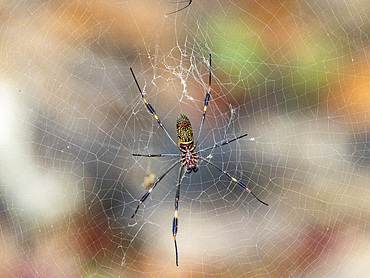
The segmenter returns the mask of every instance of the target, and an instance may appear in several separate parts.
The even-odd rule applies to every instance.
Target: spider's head
[[[196,172],[198,171],[197,160],[190,151],[188,151],[185,158],[187,170],[186,171],[187,173]]]
[[[186,173],[191,173],[193,170],[193,172],[197,172],[198,171],[198,167],[194,166],[195,167],[187,168]]]

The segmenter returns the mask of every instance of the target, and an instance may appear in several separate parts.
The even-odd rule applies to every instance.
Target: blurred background
[[[1,277],[364,277],[370,273],[370,1],[364,0],[329,1],[324,0],[304,1],[193,1],[189,7],[177,13],[169,14],[186,5],[186,1],[59,1],[55,0],[9,1],[1,2],[0,56],[0,261]],[[181,185],[178,234],[179,266],[175,264],[172,225],[178,169],[174,169],[161,181],[133,218],[131,217],[141,197],[154,180],[167,170],[175,159],[132,157],[132,153],[150,154],[179,152],[146,109],[129,69],[133,69],[141,87],[171,136],[176,141],[175,121],[179,113],[185,113],[191,120],[195,138],[198,134],[204,99],[208,86],[210,52],[212,56],[212,91],[206,119],[198,145],[199,149],[248,133],[246,138],[201,154],[242,181],[270,206],[264,206],[212,167],[201,161],[199,171],[185,176]]]

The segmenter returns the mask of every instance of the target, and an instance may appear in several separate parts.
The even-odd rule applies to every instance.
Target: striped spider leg
[[[218,166],[209,160],[201,156],[200,153],[209,150],[223,146],[247,136],[247,133],[233,139],[224,141],[198,151],[196,151],[196,145],[194,142],[194,138],[190,120],[186,115],[182,114],[179,115],[176,122],[177,138],[177,145],[171,137],[164,126],[161,122],[156,114],[154,109],[146,100],[142,92],[132,69],[130,68],[133,77],[141,95],[142,100],[146,106],[149,112],[156,120],[158,124],[165,132],[172,142],[179,148],[180,154],[132,154],[133,156],[148,157],[180,157],[180,159],[175,162],[160,176],[156,180],[152,187],[142,196],[136,209],[131,218],[135,216],[141,204],[145,201],[156,186],[176,165],[180,164],[175,200],[175,209],[173,221],[172,230],[174,241],[176,257],[176,264],[178,267],[178,252],[176,239],[178,230],[178,205],[180,193],[180,186],[184,172],[184,168],[186,168],[186,173],[197,172],[199,160],[203,160],[231,179],[232,181],[236,183],[243,189],[249,193],[262,204],[267,206],[269,205],[257,197],[246,185]],[[209,84],[207,93],[204,102],[203,112],[197,141],[198,141],[206,115],[206,113],[211,93],[211,56],[210,54],[209,68]]]
[[[169,134],[164,126],[157,115],[153,107],[149,104],[145,98],[143,93],[140,87],[133,71],[131,67],[130,66],[130,70],[134,79],[134,80],[141,95],[142,100],[146,106],[149,112],[156,120],[159,126],[163,129],[170,140],[176,145],[176,144]]]
[[[203,125],[204,121],[205,121],[206,113],[209,101],[211,93],[211,78],[212,74],[211,67],[211,53],[209,56],[209,81],[208,90],[204,101],[203,112],[202,116],[199,130],[197,139],[197,143],[199,140]]]

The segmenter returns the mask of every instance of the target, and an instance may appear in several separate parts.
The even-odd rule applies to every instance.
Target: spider
[[[209,164],[225,175],[229,177],[232,181],[236,183],[243,189],[249,193],[262,204],[268,206],[268,204],[258,198],[247,186],[227,172],[209,160],[201,156],[200,153],[209,150],[223,146],[247,136],[247,134],[244,134],[238,137],[223,142],[217,143],[212,146],[196,151],[197,144],[194,144],[193,132],[189,118],[183,114],[179,115],[176,122],[177,135],[178,143],[176,144],[169,134],[157,115],[153,107],[146,100],[133,71],[131,67],[130,70],[141,95],[142,100],[146,106],[149,112],[154,118],[158,124],[164,131],[168,137],[180,150],[181,154],[132,154],[133,156],[148,157],[179,157],[181,158],[174,163],[160,176],[156,180],[149,190],[142,196],[136,209],[132,216],[132,219],[134,217],[142,203],[147,199],[150,194],[157,185],[177,164],[180,164],[175,201],[175,209],[173,221],[172,230],[174,241],[176,257],[176,264],[178,267],[178,254],[176,238],[178,230],[178,206],[181,181],[184,173],[184,168],[186,168],[186,173],[197,172],[198,170],[198,162],[202,160]],[[197,141],[200,140],[199,139],[205,118],[208,105],[211,94],[211,78],[212,74],[211,69],[211,53],[209,59],[209,83],[208,90],[204,102],[203,114],[201,120]]]
[[[175,11],[168,13],[166,14],[168,15],[176,13],[183,10],[191,5],[192,1],[193,0],[188,0],[190,1],[181,1],[178,3],[187,2],[188,2],[187,5]]]

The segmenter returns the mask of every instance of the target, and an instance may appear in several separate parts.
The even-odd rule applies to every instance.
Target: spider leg
[[[156,120],[159,125],[165,132],[170,140],[177,146],[177,145],[171,137],[162,123],[156,113],[153,107],[147,101],[145,98],[143,93],[140,87],[133,71],[131,67],[130,66],[130,70],[141,95],[141,97],[149,112]]]
[[[176,257],[176,264],[178,267],[178,254],[176,238],[178,229],[178,204],[179,200],[180,186],[183,174],[184,165],[183,164],[180,168],[179,173],[177,188],[176,192],[175,203],[175,209],[173,221],[173,233],[175,249]]]
[[[205,162],[211,165],[217,169],[221,172],[229,177],[232,181],[236,183],[245,190],[249,193],[261,203],[267,206],[269,205],[263,201],[256,196],[248,187],[238,180],[230,175],[229,173],[223,170],[219,167],[210,161],[206,159],[201,157]]]
[[[169,169],[159,177],[157,179],[151,188],[144,194],[140,200],[138,205],[134,213],[131,218],[133,218],[137,212],[142,203],[144,202],[156,186],[166,175],[167,174],[179,163],[180,163],[180,161],[176,161],[173,165],[171,165]]]
[[[166,14],[167,15],[173,14],[183,10],[189,6],[190,6],[190,5],[192,2],[192,0],[188,0],[190,1],[181,1],[178,3],[187,2],[188,2],[188,4],[182,8],[181,8],[177,10]]]
[[[219,147],[223,146],[224,145],[228,144],[244,137],[248,135],[249,134],[246,134],[242,135],[233,139],[229,140],[227,140],[221,143],[217,143],[210,147],[208,147],[204,149],[200,150],[196,152],[195,153],[195,154],[205,151]]]
[[[202,117],[199,131],[197,141],[198,143],[199,139],[201,132],[202,128],[205,118],[208,105],[210,97],[211,87],[211,74],[212,76],[211,69],[211,55],[210,53],[209,60],[209,84],[208,91],[205,98],[204,103],[203,113]]]
[[[166,157],[171,156],[178,157],[182,155],[178,154],[132,154],[132,156],[148,157]]]

